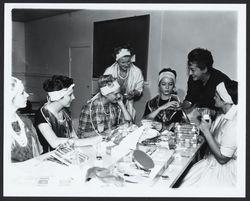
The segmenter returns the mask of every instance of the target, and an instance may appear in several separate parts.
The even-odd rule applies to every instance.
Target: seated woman
[[[125,106],[122,99],[122,95],[120,93],[120,86],[116,80],[112,75],[103,75],[98,79],[98,83],[100,91],[93,98],[88,101],[87,105],[83,106],[80,114],[78,131],[77,134],[79,138],[84,138],[95,135],[105,135],[104,131],[112,129],[122,123],[133,121]]]
[[[126,45],[116,48],[115,49],[114,54],[115,62],[109,67],[105,70],[104,75],[106,75],[110,74],[115,78],[116,78],[120,86],[120,93],[123,95],[125,104],[126,107],[133,120],[135,119],[136,112],[134,108],[134,101],[140,97],[143,91],[143,89],[144,79],[141,70],[132,63],[135,62],[135,55],[132,55],[132,49],[127,45]]]
[[[163,68],[159,73],[158,84],[159,94],[152,99],[147,102],[146,104],[144,113],[143,118],[148,119],[154,120],[158,122],[162,122],[163,123],[163,127],[165,128],[171,124],[173,115],[176,113],[175,108],[179,107],[179,99],[175,92],[176,72],[176,71],[169,68]]]
[[[237,82],[228,80],[217,85],[215,94],[214,98],[215,102],[215,105],[222,113],[216,117],[215,121],[212,123],[211,128],[209,123],[202,119],[200,125],[200,129],[204,135],[209,147],[209,153],[200,161],[193,166],[188,173],[184,179],[181,186],[186,187],[210,187],[214,188],[219,187],[228,187],[236,185],[237,157],[237,141],[236,143],[237,135],[237,109],[236,105],[238,101],[237,89],[238,85]]]
[[[24,91],[24,87],[22,83],[19,79],[12,77],[11,82],[11,101],[12,99],[11,106],[11,135],[12,139],[11,150],[11,162],[21,162],[32,158],[41,154],[42,152],[42,147],[38,139],[36,131],[32,124],[31,120],[17,112],[18,109],[26,107],[27,98],[29,95]]]
[[[47,102],[40,108],[36,114],[35,119],[35,124],[39,138],[44,150],[44,153],[50,151],[54,149],[59,145],[68,141],[72,138],[71,142],[77,146],[81,146],[92,145],[97,143],[101,141],[101,137],[95,137],[88,139],[77,139],[77,136],[72,126],[72,121],[68,109],[75,98],[73,92],[74,82],[73,84],[73,79],[65,76],[55,75],[51,78],[46,80],[43,84],[43,89],[48,93]]]

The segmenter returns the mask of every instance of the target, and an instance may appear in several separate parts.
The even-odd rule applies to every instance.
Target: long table
[[[52,189],[56,188],[63,189],[68,188],[68,190],[63,192],[70,192],[75,190],[75,187],[90,187],[92,186],[85,182],[87,170],[92,167],[98,166],[96,158],[96,148],[89,146],[84,147],[79,147],[75,149],[79,149],[88,156],[88,160],[80,166],[67,167],[67,166],[58,164],[54,162],[44,160],[51,153],[47,153],[40,156],[24,162],[13,164],[7,172],[10,173],[5,176],[7,182],[5,186],[6,191],[5,195],[35,195],[39,193],[43,195],[53,195],[57,193]],[[172,188],[180,178],[188,167],[194,160],[198,153],[203,143],[202,139],[196,147],[175,150],[170,162],[166,161],[159,170],[151,186],[152,188],[163,187]],[[117,162],[112,155],[104,153],[102,154],[103,160],[102,167],[108,168]],[[92,185],[96,188],[105,186],[105,184],[98,182],[94,182]],[[134,187],[141,185],[139,184],[133,184]],[[86,192],[82,192],[82,196],[86,194]],[[35,188],[35,191],[30,190]]]

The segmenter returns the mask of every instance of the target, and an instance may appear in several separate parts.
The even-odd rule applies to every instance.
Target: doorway
[[[73,79],[75,84],[74,91],[75,99],[72,103],[71,108],[71,115],[75,129],[78,125],[78,121],[80,113],[82,106],[86,104],[87,100],[91,99],[92,91],[92,50],[91,45],[80,45],[78,46],[73,46],[69,48],[69,74]]]

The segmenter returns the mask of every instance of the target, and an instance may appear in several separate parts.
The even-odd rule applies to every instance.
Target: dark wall
[[[133,49],[136,56],[136,61],[134,64],[139,67],[142,71],[145,79],[147,78],[147,70],[148,50],[149,28],[149,14],[140,16],[111,20],[96,22],[94,24],[94,42],[93,65],[93,77],[96,78],[103,74],[105,69],[112,64],[115,60],[113,56],[114,48],[124,45],[130,45]]]

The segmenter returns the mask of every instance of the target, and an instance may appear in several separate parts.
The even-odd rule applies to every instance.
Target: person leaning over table
[[[38,156],[43,152],[42,147],[40,143],[35,129],[30,119],[23,115],[18,112],[18,109],[27,107],[26,106],[28,94],[24,91],[24,87],[22,83],[19,79],[12,77],[11,80],[11,105],[10,109],[11,113],[11,131],[10,129],[12,143],[11,144],[11,162],[20,162],[25,161],[34,157]]]
[[[43,89],[48,93],[47,101],[37,112],[35,118],[35,124],[39,138],[44,150],[44,153],[52,150],[59,146],[59,145],[68,141],[78,146],[82,146],[93,145],[103,140],[97,136],[92,138],[86,139],[78,139],[78,138],[73,128],[72,123],[68,108],[70,107],[71,103],[75,98],[73,93],[75,84],[73,83],[73,79],[66,76],[60,75],[55,75],[50,78],[44,81],[43,85]]]
[[[180,101],[178,97],[175,89],[176,77],[176,71],[171,69],[172,68],[164,68],[159,72],[158,85],[159,94],[157,95],[146,103],[145,109],[143,117],[144,119],[148,119],[155,120],[155,121],[163,123],[163,128],[165,128],[169,126],[173,121],[172,117],[176,112],[175,108],[179,107],[180,103]]]
[[[238,83],[235,81],[227,81],[219,83],[216,87],[216,90],[214,98],[215,102],[215,106],[221,111],[221,114],[216,117],[215,121],[211,125],[203,119],[201,121],[199,127],[203,134],[208,144],[209,148],[209,153],[200,161],[193,166],[188,173],[182,182],[181,187],[209,187],[213,188],[220,187],[236,186],[237,160],[237,106],[238,98],[237,91]]]
[[[213,57],[210,51],[206,49],[200,48],[196,48],[189,52],[188,56],[188,60],[187,62],[189,70],[190,75],[188,81],[187,93],[182,105],[185,108],[189,108],[193,106],[200,108],[208,108],[215,111],[215,102],[213,98],[215,93],[216,86],[221,82],[229,80],[229,77],[222,72],[212,67],[214,62]]]
[[[117,80],[120,86],[120,92],[124,97],[124,101],[127,109],[134,121],[136,113],[135,109],[134,108],[134,102],[136,98],[140,97],[143,91],[143,89],[144,79],[141,70],[132,63],[135,62],[135,55],[132,55],[132,49],[128,46],[123,46],[115,49],[114,58],[115,56],[115,62],[109,67],[105,70],[104,75],[110,74],[115,78],[117,78]]]
[[[79,138],[84,138],[95,135],[106,135],[105,131],[110,130],[122,123],[129,122],[133,121],[125,106],[122,99],[123,98],[120,92],[120,86],[115,78],[111,75],[101,75],[98,80],[98,84],[100,91],[91,99],[82,108],[79,119],[79,125],[78,129],[77,134]]]

